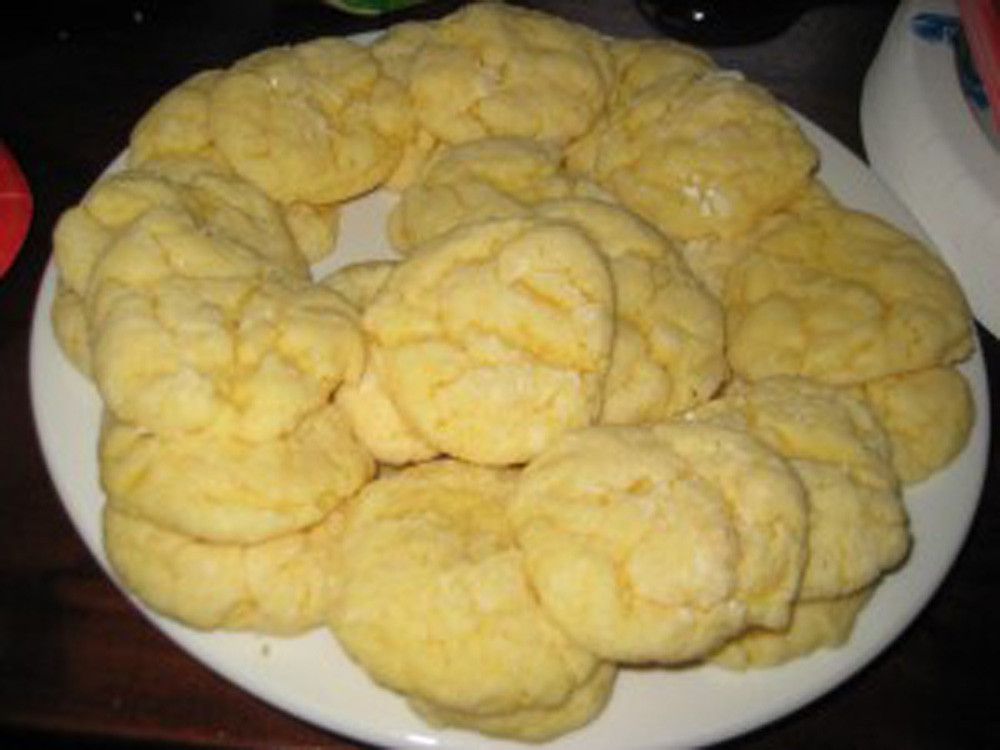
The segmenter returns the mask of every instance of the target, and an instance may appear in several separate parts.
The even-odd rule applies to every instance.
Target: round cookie
[[[803,136],[797,124],[766,91],[729,73],[715,72],[704,75],[676,96],[654,89],[637,98],[630,106],[615,109],[595,132],[596,142],[586,145],[583,157],[570,158],[570,165],[587,173],[629,207],[677,241],[709,237],[732,238],[748,231],[764,217],[790,202],[805,188],[817,164],[817,150]]]
[[[417,179],[403,191],[388,220],[388,232],[394,248],[405,253],[458,226],[483,220],[526,216],[535,204],[544,200],[598,192],[598,188],[578,179],[571,178],[561,169],[559,150],[527,138],[492,137],[442,148]]]
[[[886,429],[892,443],[893,465],[904,484],[915,484],[928,478],[949,464],[961,451],[968,441],[975,418],[974,406],[970,386],[962,373],[952,367],[933,367],[925,370],[891,376],[867,382],[862,387],[862,393]]]
[[[337,561],[343,583],[331,609],[330,627],[348,653],[364,667],[377,682],[399,692],[441,721],[486,729],[508,735],[555,734],[582,723],[604,704],[602,700],[586,700],[600,663],[594,656],[572,643],[542,610],[525,574],[522,555],[507,525],[506,508],[517,481],[513,470],[488,468],[448,460],[417,465],[371,483],[349,505]],[[584,701],[590,713],[562,707]]]
[[[95,273],[98,282],[88,304],[94,379],[107,406],[119,418],[159,432],[174,433],[225,424],[248,439],[261,440],[288,430],[306,413],[324,404],[343,380],[359,375],[365,354],[357,317],[340,296],[311,283],[271,275],[239,246],[203,234],[181,217],[167,213],[150,213],[114,244]]]
[[[427,443],[402,417],[383,387],[379,362],[381,355],[378,349],[370,349],[363,372],[358,378],[346,380],[336,393],[336,403],[342,408],[356,435],[377,461],[397,465],[426,460],[437,455],[437,450]],[[361,315],[392,273],[397,263],[393,261],[367,261],[341,267],[320,282],[344,297]]]
[[[910,547],[908,516],[892,466],[890,442],[877,418],[864,401],[841,389],[802,378],[776,377],[734,387],[723,397],[693,411],[690,418],[745,429],[787,458],[806,489],[809,508],[809,556],[799,596],[804,600],[837,597],[868,587],[905,559]]]
[[[289,212],[298,210],[294,206],[282,206],[256,187],[210,159],[179,156],[148,160],[137,170],[140,174],[149,174],[167,180],[178,192],[183,206],[198,221],[204,224],[206,233],[227,239],[250,248],[266,262],[271,263],[291,275],[305,278],[309,277],[309,263],[289,223]],[[312,208],[308,207],[309,215],[315,215]],[[304,218],[298,228],[303,231]]]
[[[724,298],[726,281],[730,269],[749,255],[759,238],[775,227],[788,220],[788,215],[803,210],[833,203],[834,199],[825,184],[814,177],[802,193],[792,204],[765,217],[759,224],[749,231],[736,237],[719,238],[715,237],[693,239],[679,243],[680,249],[689,267],[696,277],[720,300]]]
[[[371,478],[375,469],[371,458],[355,439],[343,415],[331,405],[307,415],[296,428],[283,436],[255,443],[231,432],[206,431],[166,437],[115,419],[105,419],[99,449],[102,484],[110,507],[153,523],[173,532],[220,544],[252,544],[313,526],[334,510]]]
[[[216,146],[211,127],[210,114],[213,91],[227,71],[212,70],[196,74],[168,92],[147,111],[132,130],[127,154],[129,166],[134,168],[165,161],[198,161],[211,163],[217,171],[234,174],[232,166]],[[303,257],[311,263],[315,263],[329,255],[334,249],[338,231],[340,206],[336,203],[315,204],[294,200],[277,204],[287,227]]]
[[[335,251],[338,240],[341,214],[341,203],[312,204],[301,201],[295,201],[282,206],[285,223],[301,253],[309,264],[316,264],[328,257]]]
[[[428,460],[438,455],[439,451],[432,445],[404,419],[383,386],[384,380],[381,349],[372,349],[369,354],[365,369],[360,378],[344,383],[337,391],[336,402],[343,410],[356,436],[377,461],[393,465],[399,465]]]
[[[206,70],[193,75],[167,92],[147,110],[133,128],[129,139],[128,162],[130,166],[140,165],[150,160],[179,156],[183,157],[196,156],[212,159],[224,164],[224,159],[215,150],[209,120],[210,105],[212,92],[224,74],[223,70]]]
[[[211,95],[209,122],[214,144],[238,173],[284,204],[299,200],[310,204],[327,204],[348,200],[375,187],[396,168],[412,128],[404,90],[395,82],[384,75],[369,49],[347,39],[323,37],[307,42],[265,50],[238,61],[217,81]]]
[[[367,260],[340,267],[318,281],[319,284],[326,287],[342,296],[359,315],[363,313],[396,267],[397,262],[388,260]]]
[[[606,103],[613,80],[613,65],[605,41],[589,29],[540,12],[498,3],[474,3],[427,26],[407,25],[392,29],[372,48],[390,75],[397,75],[408,89],[419,125],[438,140],[453,144],[491,136],[520,136],[563,145],[587,132]]]
[[[90,344],[83,298],[67,286],[61,277],[57,282],[57,286],[51,310],[51,317],[54,334],[61,350],[78,371],[87,377],[91,378]]]
[[[743,671],[749,669],[773,667],[824,649],[841,647],[850,639],[858,615],[871,598],[874,587],[837,597],[799,602],[794,608],[791,622],[786,629],[778,630],[755,629],[732,641],[710,657],[711,662],[730,669]]]
[[[683,90],[715,68],[714,62],[699,50],[671,40],[661,39],[630,39],[612,38],[607,42],[614,64],[615,81],[609,99],[608,106],[589,131],[568,145],[565,151],[567,167],[574,173],[592,175],[597,173],[597,162],[601,152],[602,143],[612,129],[620,126],[625,112],[642,113],[639,121],[647,123],[667,117]]]
[[[613,287],[605,260],[586,235],[571,225],[534,218],[484,222],[455,229],[400,263],[364,314],[361,322],[374,348],[380,349],[382,385],[403,416],[432,446],[445,453],[477,463],[504,464],[526,461],[565,430],[592,423],[599,416],[604,378],[610,358],[613,330]]]
[[[907,513],[898,489],[887,483],[867,483],[848,473],[838,466],[817,461],[792,459],[791,463],[806,488],[810,511],[809,534],[809,560],[802,582],[801,595],[803,602],[847,595],[872,585],[905,560],[911,545]]]
[[[104,509],[104,547],[111,567],[130,592],[157,612],[199,630],[236,630],[279,635],[294,635],[324,625],[329,598],[329,577],[335,573],[326,560],[341,531],[341,516],[336,510],[313,527],[254,544],[220,544],[177,533],[108,506]]]
[[[728,355],[735,372],[750,380],[777,374],[802,375],[837,384],[854,384],[884,376],[960,361],[972,351],[971,316],[964,296],[949,268],[923,244],[878,217],[827,202],[812,202],[790,213],[755,242],[750,253],[728,271],[724,299],[729,334]]]
[[[889,437],[874,411],[857,394],[807,378],[794,376],[775,376],[754,382],[735,381],[721,397],[693,412],[694,418],[720,420],[726,424],[748,429],[780,453],[789,457],[826,462],[847,468],[871,482],[893,483],[889,469],[892,451]]]
[[[100,180],[90,189],[80,202],[63,213],[57,221],[53,233],[53,253],[62,279],[68,288],[79,295],[86,295],[94,267],[106,252],[109,246],[120,233],[139,218],[154,209],[172,209],[179,213],[185,212],[179,193],[165,180],[138,171],[127,171],[114,174]]]
[[[615,85],[609,107],[612,111],[633,106],[644,98],[656,99],[665,104],[679,96],[685,89],[706,75],[717,70],[716,64],[706,52],[675,40],[658,38],[642,39],[613,38],[608,44],[615,64]]]
[[[784,461],[746,433],[713,426],[678,422],[648,426],[600,426],[569,433],[527,466],[510,507],[510,518],[526,558],[530,578],[546,610],[574,640],[603,658],[622,662],[678,664],[703,657],[753,624],[779,628],[787,622],[805,562],[806,512],[801,484]]]
[[[724,350],[724,321],[721,307],[693,276],[674,246],[657,229],[620,207],[597,200],[571,199],[541,203],[536,212],[547,218],[572,222],[583,229],[608,258],[615,287],[616,309],[616,331],[601,418],[602,422],[623,424],[656,422],[709,400],[719,390],[729,372]]]
[[[535,743],[547,741],[585,725],[599,715],[610,698],[617,673],[616,667],[609,663],[601,663],[589,678],[571,693],[564,702],[554,707],[547,706],[521,709],[506,713],[483,715],[452,710],[431,704],[425,701],[412,700],[411,704],[418,713],[434,726],[469,728],[484,734]]]
[[[165,211],[184,216],[193,230],[240,248],[248,255],[255,256],[260,264],[272,265],[291,275],[307,278],[308,268],[285,224],[279,207],[253,186],[220,169],[208,159],[175,157],[151,162],[143,167],[127,169],[101,178],[88,192],[80,203],[66,211],[58,220],[53,235],[53,247],[61,277],[72,291],[85,297],[91,286],[91,275],[111,246],[128,228],[151,211]]]

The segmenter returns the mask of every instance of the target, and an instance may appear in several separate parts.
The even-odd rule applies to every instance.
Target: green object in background
[[[427,2],[427,0],[323,0],[328,4],[350,13],[362,15],[377,15],[410,7]]]

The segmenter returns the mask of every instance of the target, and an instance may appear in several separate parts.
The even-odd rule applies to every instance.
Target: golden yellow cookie
[[[161,435],[112,418],[106,419],[100,442],[101,479],[110,507],[156,524],[174,532],[221,544],[250,544],[304,529],[321,521],[371,478],[374,470],[372,459],[356,440],[342,414],[331,405],[306,415],[294,429],[279,437],[257,442],[229,432],[205,431],[174,436]]]
[[[364,370],[359,377],[347,380],[336,392],[336,403],[341,406],[357,437],[377,461],[392,464],[402,464],[426,460],[437,455],[437,450],[427,443],[402,417],[382,385],[379,362],[381,355],[378,349],[369,349]],[[361,262],[339,268],[320,282],[325,286],[335,291],[350,303],[359,314],[363,313],[398,264],[394,261],[377,260]]]
[[[175,205],[165,209],[146,200],[150,192],[155,196],[177,197],[161,180],[129,180],[130,186],[118,192],[117,185],[110,193],[123,196],[123,200],[112,200],[99,188],[94,195],[106,197],[115,210],[101,213],[114,217],[105,224],[94,219],[90,210],[82,206],[72,209],[58,222],[55,244],[61,282],[81,311],[75,341],[86,345],[89,370],[103,398],[112,400],[132,417],[131,399],[148,400],[154,394],[143,394],[143,383],[114,385],[116,367],[137,368],[148,374],[171,352],[161,350],[150,329],[141,322],[149,317],[151,301],[147,291],[175,268],[183,267],[188,274],[206,273],[216,277],[215,286],[228,276],[231,283],[245,284],[264,273],[267,267],[251,248],[220,236],[211,238],[191,213]],[[167,419],[183,421],[203,408],[205,392],[192,377],[186,377],[188,395],[195,397]],[[227,356],[202,335],[186,356]],[[136,341],[136,348],[125,345],[125,359],[119,359],[107,350],[122,349],[114,341],[125,339]],[[145,318],[134,317],[137,308],[145,310]],[[139,340],[149,342],[150,348],[144,351]],[[187,239],[183,243],[175,241],[181,234]]]
[[[166,180],[179,192],[183,207],[214,236],[221,236],[246,246],[287,273],[306,278],[310,259],[303,254],[303,247],[316,252],[305,228],[306,216],[320,220],[318,208],[297,204],[281,205],[252,184],[210,159],[187,156],[150,159],[136,170],[140,174],[149,174]],[[290,219],[292,215],[299,216],[297,228],[300,232],[303,245],[292,229]],[[327,239],[333,240],[332,229],[326,232]]]
[[[889,438],[880,420],[865,401],[856,394],[808,378],[792,376],[777,376],[750,383],[736,380],[723,396],[695,411],[695,418],[720,420],[732,426],[746,427],[784,456],[825,462],[845,467],[873,482],[885,481],[892,454]]]
[[[80,373],[91,377],[90,348],[83,298],[67,286],[61,278],[57,282],[57,287],[51,310],[51,316],[54,334],[61,350]]]
[[[168,92],[145,113],[132,131],[127,155],[129,166],[136,167],[164,161],[193,160],[211,163],[217,171],[235,174],[228,160],[216,147],[210,120],[212,94],[218,82],[225,77],[225,71],[213,70],[197,74]],[[287,227],[303,256],[312,264],[332,253],[337,238],[340,206],[336,203],[316,204],[293,200],[278,204]]]
[[[600,426],[569,433],[526,467],[509,514],[526,557],[529,574],[546,610],[575,641],[602,657],[617,661],[678,663],[703,657],[754,623],[778,628],[787,622],[805,562],[806,512],[801,484],[782,459],[743,431],[679,422],[646,427]]]
[[[810,558],[803,581],[801,595],[804,600],[820,599],[853,593],[878,581],[882,575],[896,568],[905,560],[911,545],[907,514],[898,489],[886,484],[865,483],[834,465],[815,461],[793,460],[792,464],[806,487],[810,510],[809,550]]]
[[[691,270],[700,281],[720,300],[724,297],[726,280],[729,270],[749,254],[760,237],[775,227],[788,220],[788,215],[822,205],[831,205],[835,200],[824,183],[814,177],[800,195],[790,206],[772,213],[762,219],[760,223],[752,229],[738,236],[722,238],[714,237],[692,239],[679,243],[681,251]]]
[[[384,74],[407,88],[415,58],[425,46],[432,42],[434,35],[434,24],[425,22],[402,22],[391,26],[372,43],[371,49]],[[414,115],[414,128],[404,147],[400,160],[395,169],[381,185],[387,189],[397,191],[403,190],[414,182],[442,145],[441,141],[421,124],[420,118]]]
[[[525,708],[510,712],[484,715],[447,709],[424,701],[412,700],[411,704],[420,715],[434,726],[468,728],[484,734],[514,739],[527,742],[544,742],[583,726],[600,714],[610,698],[617,673],[616,667],[609,663],[602,663],[594,670],[591,676],[570,694],[568,698],[557,706],[549,706]]]
[[[628,207],[653,223],[671,238],[685,240],[707,237],[735,237],[749,230],[765,216],[793,200],[805,187],[817,165],[817,150],[805,139],[796,123],[766,91],[729,73],[715,72],[703,76],[677,94],[654,88],[635,98],[631,106],[618,106],[590,138],[597,141],[586,145],[584,157],[571,158],[570,165],[584,170]]]
[[[192,157],[179,157],[151,162],[143,167],[127,169],[102,178],[91,188],[81,202],[64,213],[57,222],[53,235],[54,252],[61,276],[70,289],[82,296],[88,295],[94,268],[121,234],[139,219],[153,211],[167,211],[181,215],[199,232],[241,248],[245,255],[256,257],[260,264],[274,265],[286,273],[304,278],[308,275],[308,267],[286,226],[279,207],[253,186],[216,167],[211,161]]]
[[[370,260],[356,262],[339,268],[319,280],[320,284],[339,294],[360,314],[366,309],[396,267],[398,261],[382,260]]]
[[[573,173],[595,175],[602,144],[611,129],[620,127],[625,110],[630,110],[642,122],[649,123],[667,118],[683,90],[714,69],[715,65],[706,54],[689,46],[665,39],[624,39],[614,38],[607,41],[614,65],[614,82],[606,111],[601,114],[588,132],[568,145],[566,149],[566,164]]]
[[[174,156],[186,157],[196,155],[225,162],[215,151],[209,121],[211,94],[224,72],[220,70],[206,70],[193,75],[163,95],[140,119],[133,128],[129,140],[128,163],[133,166],[140,165],[150,160]]]
[[[905,484],[914,484],[926,479],[949,464],[967,444],[975,418],[974,405],[968,382],[959,371],[951,367],[936,367],[925,370],[896,375],[867,382],[862,387],[863,394],[887,430],[892,443],[893,465]]]
[[[269,49],[238,61],[221,76],[211,93],[209,120],[213,143],[238,173],[284,204],[300,200],[312,204],[329,204],[352,198],[375,187],[396,168],[412,128],[405,94],[400,85],[383,75],[369,48],[343,38],[323,37],[294,45]]]
[[[400,200],[390,213],[387,227],[393,246],[403,252],[409,252],[437,236],[458,226],[483,220],[527,216],[534,205],[543,200],[597,192],[599,188],[563,173],[559,151],[547,144],[525,138],[493,137],[463,143],[441,149],[419,177],[401,193]]]
[[[297,201],[282,206],[285,222],[301,253],[310,264],[315,264],[332,254],[335,250],[338,238],[341,213],[341,205],[337,203],[313,204]]]
[[[286,432],[305,414],[326,403],[342,380],[359,375],[364,359],[363,343],[356,315],[339,295],[312,283],[267,274],[241,247],[206,235],[175,214],[150,213],[114,244],[95,273],[96,282],[89,309],[93,376],[108,407],[119,418],[159,432],[174,433],[224,425],[248,439],[260,440]]]
[[[384,380],[381,349],[372,349],[369,354],[365,369],[360,378],[344,383],[336,393],[336,402],[343,410],[356,436],[377,461],[394,465],[400,465],[427,460],[438,455],[439,451],[405,420],[383,386]]]
[[[545,615],[525,574],[523,559],[507,523],[506,508],[516,482],[516,472],[450,461],[420,464],[369,484],[349,506],[337,561],[342,587],[331,608],[331,628],[348,653],[381,684],[405,695],[449,723],[460,716],[463,726],[477,726],[480,720],[492,730],[516,736],[531,733],[533,724],[555,714],[591,681],[600,664],[594,656],[574,644]],[[565,712],[566,729],[586,719],[573,710]],[[588,701],[596,711],[601,701]]]
[[[879,422],[864,401],[843,390],[802,378],[776,377],[733,389],[723,398],[694,410],[692,418],[744,428],[787,458],[805,486],[809,507],[809,557],[799,595],[805,600],[842,596],[869,586],[904,560],[910,548],[908,517],[892,465],[890,444]]]
[[[616,82],[610,106],[611,110],[634,106],[635,102],[646,98],[655,99],[667,106],[688,87],[709,73],[717,70],[717,66],[708,54],[694,47],[668,39],[633,39],[615,38],[608,43],[615,65]]]
[[[340,533],[341,515],[336,511],[312,527],[254,544],[217,544],[174,532],[111,507],[104,509],[104,547],[112,568],[131,593],[159,613],[200,630],[240,630],[290,636],[324,625],[329,600],[330,577],[336,570],[326,562]]]
[[[484,222],[452,230],[398,265],[361,319],[372,346],[381,351],[380,382],[406,421],[439,451],[471,461],[492,464],[516,463],[529,459],[565,430],[592,423],[599,415],[605,373],[609,364],[613,330],[613,285],[605,260],[586,235],[571,225],[534,218]]]
[[[60,276],[69,289],[80,295],[86,295],[94,267],[104,254],[113,240],[134,221],[155,208],[171,208],[183,213],[183,205],[179,193],[165,180],[139,172],[125,171],[100,180],[90,189],[81,202],[64,212],[57,221],[53,235],[53,249]]]
[[[879,218],[829,202],[818,202],[791,213],[757,240],[751,252],[728,272],[724,297],[729,331],[728,355],[736,373],[752,380],[775,374],[799,374],[837,384],[853,384],[876,378],[962,360],[972,351],[971,318],[965,298],[949,268],[922,243]]]
[[[436,22],[393,29],[374,46],[374,55],[385,63],[386,70],[406,84],[420,126],[439,140],[453,144],[489,136],[519,136],[563,144],[587,132],[605,105],[613,82],[613,65],[605,41],[589,29],[536,11],[495,3],[474,3]]]
[[[571,222],[581,227],[609,259],[616,296],[616,330],[601,419],[607,423],[644,423],[657,421],[709,400],[720,388],[729,372],[724,350],[724,321],[721,306],[692,275],[675,247],[658,230],[622,208],[599,200],[568,199],[540,204],[536,212],[546,218]]]
[[[778,630],[755,629],[732,641],[711,657],[712,662],[733,670],[773,667],[823,649],[842,647],[850,639],[858,615],[870,599],[873,592],[873,587],[842,596],[798,603],[794,608],[791,622],[786,629]]]

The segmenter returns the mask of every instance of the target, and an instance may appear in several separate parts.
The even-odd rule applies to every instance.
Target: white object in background
[[[958,17],[957,3],[952,0],[902,0],[865,80],[861,106],[861,128],[868,159],[874,170],[907,205],[959,277],[978,320],[996,336],[1000,336],[1000,152],[968,102],[961,86],[953,44],[924,40],[911,30],[912,19],[920,13],[940,13]]]

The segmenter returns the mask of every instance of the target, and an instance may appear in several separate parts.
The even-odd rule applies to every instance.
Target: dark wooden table
[[[29,328],[36,289],[50,254],[52,225],[123,148],[131,125],[164,91],[198,69],[225,64],[262,46],[324,34],[351,33],[373,27],[377,22],[346,16],[313,2],[146,0],[142,2],[17,5],[27,16],[14,23],[9,3],[0,18],[0,135],[17,155],[36,196],[35,220],[20,259],[0,284],[0,461],[0,739],[8,746],[34,747],[44,744],[105,747],[122,742],[196,746],[357,748],[349,739],[329,735],[269,707],[218,678],[165,639],[123,599],[101,573],[72,528],[49,479],[35,435],[28,394]],[[989,693],[1000,671],[994,639],[1000,631],[997,600],[1000,577],[1000,517],[997,449],[993,448],[983,503],[967,545],[937,596],[903,637],[847,684],[791,717],[729,744],[741,748],[981,748],[1000,745],[1000,713]],[[742,69],[861,154],[857,105],[864,75],[894,7],[892,3],[842,3],[812,11],[781,37],[754,46],[712,50],[722,63]],[[629,0],[551,1],[530,2],[619,36],[656,35]],[[1000,343],[986,332],[980,332],[988,366],[1000,379]],[[431,5],[426,14],[445,12],[456,2]],[[997,413],[998,388],[991,387],[992,411]]]

